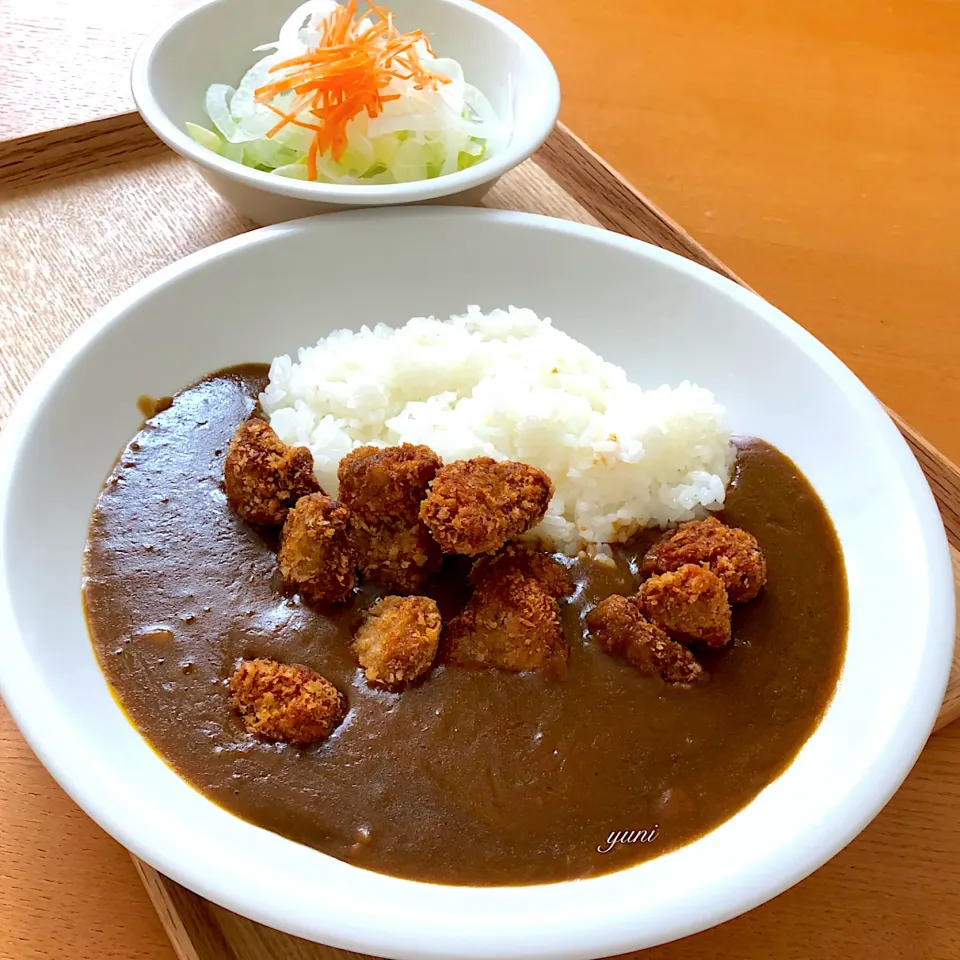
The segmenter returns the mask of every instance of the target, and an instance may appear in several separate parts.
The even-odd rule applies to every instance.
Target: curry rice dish
[[[309,449],[283,444],[257,409],[268,368],[254,364],[216,372],[153,410],[105,483],[92,517],[85,557],[84,597],[90,631],[104,673],[125,712],[155,750],[200,792],[239,817],[355,865],[408,878],[455,884],[530,884],[597,875],[638,863],[692,841],[731,817],[786,768],[818,723],[835,689],[844,654],[848,598],[837,535],[816,493],[790,460],[763,440],[741,439],[722,513],[663,531],[641,531],[606,558],[569,557],[517,540],[543,519],[554,490],[550,477],[532,466],[480,457],[445,464],[428,446],[361,447],[340,459],[338,500],[320,490]],[[607,838],[618,831],[654,831],[654,842],[610,845]]]

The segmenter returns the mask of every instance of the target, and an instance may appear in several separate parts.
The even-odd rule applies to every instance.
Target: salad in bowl
[[[197,143],[223,157],[252,168],[291,179],[345,185],[379,185],[428,180],[472,167],[500,151],[510,139],[511,119],[497,116],[485,94],[467,81],[459,61],[437,55],[423,31],[400,32],[390,10],[372,3],[362,15],[355,0],[306,0],[281,26],[277,40],[254,48],[267,54],[250,68],[235,87],[225,83],[209,84],[204,103],[210,127],[186,122],[186,130]]]

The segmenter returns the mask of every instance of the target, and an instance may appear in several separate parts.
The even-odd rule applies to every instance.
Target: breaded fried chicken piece
[[[445,633],[446,655],[450,662],[463,666],[488,667],[517,672],[553,667],[562,668],[570,654],[562,633],[557,601],[536,580],[528,578],[509,578],[499,585],[488,582],[477,588],[464,610],[450,622]]]
[[[252,418],[241,423],[231,441],[224,464],[224,480],[228,502],[241,518],[250,523],[279,525],[283,523],[289,510],[302,496],[321,490],[314,474],[313,458],[308,448],[302,446],[290,447],[282,442],[267,422],[257,418]]]
[[[241,716],[247,732],[274,740],[303,744],[325,739],[344,719],[347,707],[345,699],[333,684],[310,668],[297,664],[284,664],[268,659],[243,660],[229,681],[233,707]]]
[[[422,445],[404,445],[385,448],[367,446],[358,448],[342,458],[338,470],[341,500],[352,510],[351,537],[360,568],[365,577],[377,580],[400,592],[415,593],[440,565],[440,550],[419,518],[420,505],[442,461],[430,448]]]
[[[497,461],[486,456],[445,465],[438,472],[420,509],[420,517],[445,552],[471,556],[496,552],[507,542],[525,533],[542,520],[554,491],[550,478],[539,469],[513,461]]]
[[[636,599],[615,594],[606,598],[586,614],[585,621],[592,638],[609,654],[622,657],[644,675],[658,675],[668,684],[688,685],[694,682],[703,672],[690,650],[669,638],[662,628],[649,622],[644,616]]]
[[[353,649],[369,683],[395,690],[415,680],[429,670],[437,653],[441,627],[441,617],[435,600],[422,596],[388,596],[376,602],[367,612],[365,621],[354,638]]]
[[[338,468],[339,496],[351,509],[372,516],[389,516],[413,520],[418,516],[421,502],[426,494],[428,485],[442,465],[442,459],[427,446],[404,443],[400,446],[388,447],[366,446],[357,448],[342,458]]]
[[[278,562],[281,575],[286,586],[298,592],[305,600],[321,604],[339,602],[348,599],[357,583],[356,562],[349,536],[350,510],[341,503],[321,493],[315,493],[300,499],[288,515],[281,532]]]
[[[573,588],[562,566],[547,554],[524,548],[509,548],[501,556],[479,560],[471,573],[474,590],[472,597],[462,612],[450,622],[444,635],[446,656],[452,662],[463,666],[490,667],[517,672],[551,667],[560,672],[567,662],[569,650],[562,633],[558,597],[569,595]]]
[[[742,603],[754,599],[767,581],[767,563],[755,537],[742,529],[725,525],[713,516],[704,520],[685,523],[656,542],[645,555],[642,568],[645,573],[662,573],[676,570],[685,564],[692,563],[707,567],[724,581],[730,603]]]
[[[558,599],[568,596],[573,592],[574,587],[565,569],[551,554],[535,548],[517,544],[508,544],[500,553],[492,557],[482,557],[475,562],[470,573],[470,583],[478,584],[488,577],[504,578],[517,576],[535,579],[548,594]]]
[[[685,564],[675,571],[653,576],[641,585],[637,597],[644,615],[676,639],[692,642],[700,642],[712,648],[723,647],[731,638],[731,610],[723,582],[708,569],[692,564]]]
[[[440,568],[442,558],[439,547],[419,520],[411,524],[403,520],[387,518],[375,522],[354,513],[351,523],[351,539],[360,570],[365,578],[378,581],[398,593],[411,594],[421,590],[430,575]]]

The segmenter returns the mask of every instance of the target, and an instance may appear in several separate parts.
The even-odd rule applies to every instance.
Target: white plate
[[[831,857],[875,816],[911,768],[941,705],[953,648],[953,586],[946,538],[929,487],[899,434],[866,388],[824,347],[766,302],[716,274],[654,247],[606,232],[555,220],[491,211],[402,209],[320,217],[256,231],[195,254],[137,285],[94,317],[57,352],[29,387],[2,437],[0,489],[0,686],[15,719],[47,768],[90,815],[134,853],[177,881],[227,908],[302,937],[390,958],[594,958],[649,946],[719,923],[786,889]],[[533,887],[479,889],[420,884],[363,871],[238,820],[186,786],[145,744],[111,698],[87,637],[80,601],[81,555],[91,508],[114,458],[138,427],[137,396],[170,394],[221,365],[260,360],[312,343],[335,327],[460,312],[468,304],[530,306],[649,386],[689,378],[715,391],[737,432],[765,437],[792,457],[816,487],[832,517],[842,542],[850,590],[850,641],[839,689],[822,723],[786,772],[729,822],[683,849],[625,871],[594,879]]]

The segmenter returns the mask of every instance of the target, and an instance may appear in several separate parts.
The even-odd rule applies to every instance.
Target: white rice
[[[487,315],[472,305],[465,314],[446,321],[417,317],[398,330],[382,325],[353,332],[342,329],[299,351],[297,363],[288,356],[275,358],[261,403],[280,439],[311,448],[319,483],[330,495],[336,495],[339,458],[359,445],[427,444],[447,462],[481,455],[521,461],[546,471],[557,488],[545,519],[531,534],[570,554],[626,539],[640,527],[694,519],[722,506],[734,456],[724,410],[709,391],[688,383],[646,391],[628,380],[626,373],[526,309],[495,310]]]

